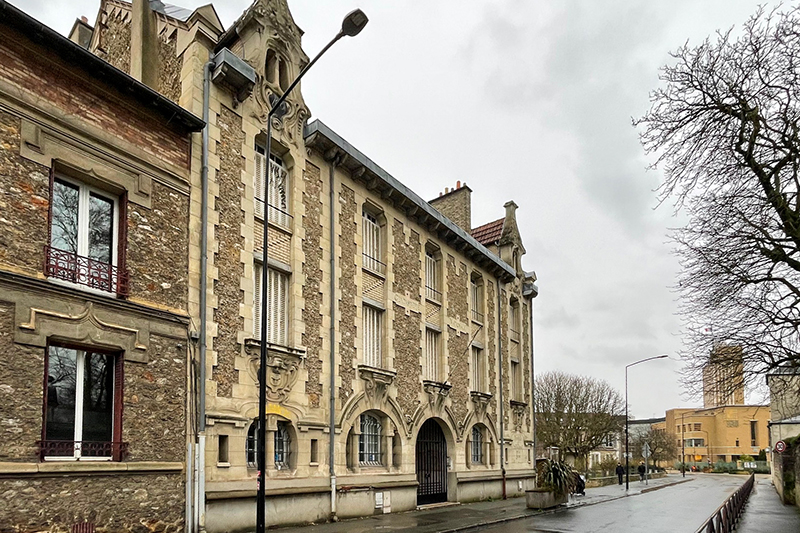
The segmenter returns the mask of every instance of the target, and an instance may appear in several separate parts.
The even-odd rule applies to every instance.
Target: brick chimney
[[[447,188],[436,198],[428,202],[441,213],[451,220],[469,234],[471,230],[471,190],[465,182],[457,181],[455,188],[451,189]]]
[[[159,69],[158,52],[157,19],[150,6],[150,0],[132,0],[131,51],[130,72],[131,76],[152,88],[158,91],[158,73]]]

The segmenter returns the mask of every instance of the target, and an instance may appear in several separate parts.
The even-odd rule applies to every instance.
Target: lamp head
[[[357,9],[347,14],[342,23],[341,34],[352,37],[357,35],[361,32],[368,22],[368,18],[361,9]]]

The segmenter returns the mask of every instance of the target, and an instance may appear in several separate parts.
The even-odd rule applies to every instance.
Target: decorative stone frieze
[[[450,391],[453,388],[451,384],[427,380],[423,380],[423,386],[424,392],[427,394],[429,405],[432,412],[437,415],[441,414],[442,410],[443,410]]]
[[[364,390],[366,397],[368,406],[373,409],[379,409],[385,404],[388,394],[388,388],[394,381],[396,377],[396,372],[389,370],[376,368],[366,365],[358,365],[358,372],[359,376],[364,382]]]
[[[524,423],[527,411],[528,403],[512,400],[511,399],[510,403],[512,414],[514,427],[517,432],[520,432],[522,429],[522,424]]]
[[[292,348],[268,343],[267,350],[267,366],[266,391],[268,400],[279,404],[285,401],[297,380],[301,364],[305,357],[305,350]],[[246,339],[245,348],[250,358],[248,372],[255,383],[259,383],[259,368],[261,341],[257,339]]]

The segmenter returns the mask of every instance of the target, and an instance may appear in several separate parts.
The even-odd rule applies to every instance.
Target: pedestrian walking
[[[618,485],[622,485],[623,481],[623,477],[625,470],[623,466],[622,466],[620,462],[619,461],[615,471],[618,478]]]
[[[644,462],[640,462],[640,463],[637,469],[638,472],[640,477],[640,482],[643,482],[645,478],[646,468]]]

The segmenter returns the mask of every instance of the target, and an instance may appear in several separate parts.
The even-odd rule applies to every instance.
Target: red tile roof
[[[471,234],[478,242],[485,246],[491,245],[497,242],[501,236],[504,222],[504,217],[497,220],[472,229]]]

